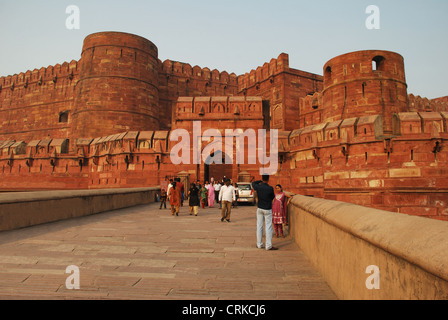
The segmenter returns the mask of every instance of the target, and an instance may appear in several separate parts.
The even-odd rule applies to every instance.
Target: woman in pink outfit
[[[273,201],[272,210],[272,223],[273,223],[276,236],[277,238],[279,234],[284,238],[283,229],[283,224],[287,224],[287,207],[289,203],[290,199],[287,201],[288,196],[283,192],[281,185],[277,184],[275,187],[275,197]]]
[[[209,207],[214,207],[215,195],[214,188],[212,184],[209,184],[208,191],[208,203]]]

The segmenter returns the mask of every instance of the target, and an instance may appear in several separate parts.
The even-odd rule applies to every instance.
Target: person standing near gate
[[[257,193],[258,198],[257,205],[257,247],[261,249],[263,246],[263,225],[265,225],[265,234],[266,232],[265,246],[266,250],[278,250],[278,248],[272,246],[273,225],[272,224],[272,203],[275,197],[274,188],[268,184],[269,180],[269,175],[262,175],[262,181],[256,181],[252,183],[253,188]]]

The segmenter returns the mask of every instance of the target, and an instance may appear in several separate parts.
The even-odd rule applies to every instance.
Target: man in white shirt
[[[219,203],[219,208],[221,209],[222,205],[221,207],[221,202],[219,200],[219,193],[221,188],[221,184],[219,182],[215,182],[215,184],[213,185],[215,192],[215,201]]]
[[[221,187],[219,195],[219,200],[222,204],[222,208],[221,213],[222,216],[221,221],[222,223],[225,219],[228,222],[230,222],[231,207],[232,203],[236,200],[235,195],[235,191],[234,187],[230,184],[230,179],[226,179],[225,181],[225,185]]]

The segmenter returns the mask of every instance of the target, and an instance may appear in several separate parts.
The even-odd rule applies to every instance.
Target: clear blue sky
[[[386,0],[316,0],[312,1],[288,0],[265,1],[261,0],[146,0],[110,1],[56,0],[24,0],[8,1],[0,0],[0,76],[5,76],[80,58],[83,39],[89,34],[102,31],[119,31],[133,33],[151,40],[159,49],[159,60],[169,59],[240,75],[251,70],[284,52],[289,54],[291,67],[313,73],[322,74],[323,65],[333,57],[352,51],[370,49],[382,49],[398,52],[404,57],[408,87],[408,92],[430,98],[448,96],[448,0]],[[369,4],[380,8],[380,30],[368,30],[365,26],[365,21],[369,15],[364,12]],[[69,15],[65,12],[68,5],[77,5],[80,11],[80,30],[70,30],[66,28],[65,21]]]

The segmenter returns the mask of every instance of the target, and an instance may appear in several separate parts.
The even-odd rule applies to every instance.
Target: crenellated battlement
[[[72,80],[79,75],[78,65],[78,61],[72,59],[72,61],[54,65],[54,66],[43,67],[39,69],[30,70],[17,74],[1,77],[0,78],[0,86],[1,90],[5,89],[9,89],[13,90],[20,87],[26,87],[31,84],[43,85],[48,82],[56,83],[58,79],[69,78],[67,79]]]
[[[439,112],[444,111],[448,111],[448,99],[444,98],[434,99],[429,99],[418,95],[416,96],[412,94],[408,94],[409,107],[409,111],[415,112],[426,111],[434,111]]]
[[[268,64],[267,62],[262,66],[260,66],[253,70],[238,77],[238,88],[239,92],[250,87],[258,85],[262,82],[267,80],[276,75],[282,72],[289,70],[289,55],[285,53],[281,53],[277,59],[272,58]]]
[[[387,139],[411,140],[417,137],[421,140],[448,139],[448,129],[447,124],[448,112],[405,112],[393,115],[393,126],[394,136],[390,137],[384,135],[382,115],[375,115],[352,118],[330,122],[321,123],[309,126],[292,131],[289,136],[289,143],[290,151],[299,151],[304,149],[322,147],[328,145],[354,143],[365,143],[369,141],[381,141]]]
[[[73,105],[75,87],[79,80],[79,61],[72,61],[32,70],[0,78],[0,140],[8,139],[27,140],[50,136],[54,138],[68,138],[70,134],[70,115]]]
[[[235,73],[228,74],[228,72],[224,71],[221,72],[215,69],[211,70],[206,67],[202,68],[196,65],[193,68],[190,64],[177,61],[173,61],[168,59],[163,62],[159,60],[159,68],[162,74],[166,75],[168,77],[173,76],[177,76],[185,78],[188,80],[200,80],[208,82],[217,82],[224,83],[232,85],[237,85],[237,77]]]
[[[322,99],[322,93],[320,92],[316,92],[312,94],[310,94],[300,99],[299,103],[300,107],[300,114],[305,114],[310,112],[314,112],[316,110],[321,109],[323,104]]]
[[[437,102],[441,102],[448,103],[448,96],[443,96],[445,97],[434,98],[436,99],[431,99],[431,101]]]

